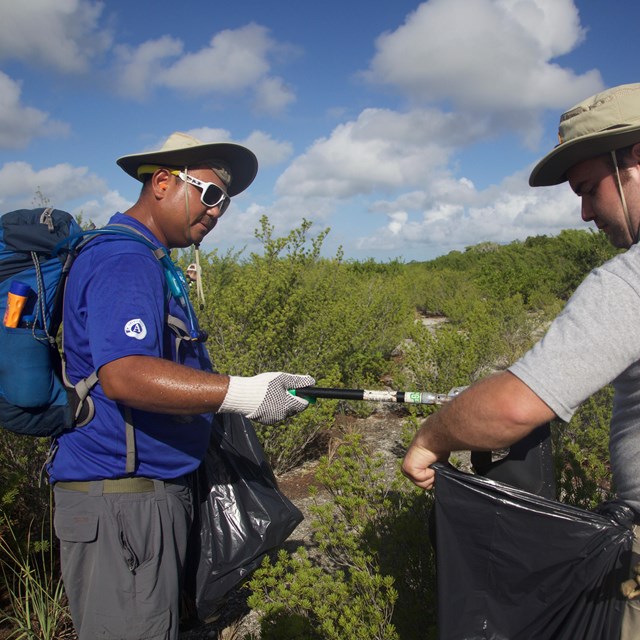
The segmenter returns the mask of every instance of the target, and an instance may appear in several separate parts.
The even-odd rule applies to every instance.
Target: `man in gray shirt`
[[[433,462],[446,461],[453,450],[495,450],[511,446],[538,426],[556,418],[569,421],[580,404],[595,392],[611,382],[615,391],[610,434],[610,451],[613,479],[619,496],[637,512],[640,523],[640,248],[638,244],[640,228],[640,83],[619,86],[586,99],[560,117],[559,144],[539,162],[530,175],[530,186],[548,186],[566,182],[581,199],[582,219],[587,222],[594,221],[616,247],[628,249],[588,275],[539,343],[507,370],[474,383],[422,424],[404,458],[402,471],[418,486],[430,490],[434,482]],[[640,639],[640,599],[629,600],[625,610],[621,640]],[[635,526],[632,566],[640,559],[640,526]]]

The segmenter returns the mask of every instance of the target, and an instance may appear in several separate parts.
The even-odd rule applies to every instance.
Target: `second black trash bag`
[[[197,507],[187,570],[186,591],[195,605],[198,619],[205,622],[220,608],[227,593],[250,574],[261,562],[266,552],[281,545],[303,519],[303,515],[279,489],[276,480],[252,425],[248,419],[236,414],[219,414],[214,421],[211,439],[207,454],[197,473],[197,485],[194,489]]]
[[[434,507],[438,590],[438,638],[442,640],[609,640],[619,637],[624,602],[620,594],[620,585],[625,579],[633,537],[630,521],[619,523],[610,517],[560,503],[478,476],[460,472],[447,465],[436,464],[435,503]]]

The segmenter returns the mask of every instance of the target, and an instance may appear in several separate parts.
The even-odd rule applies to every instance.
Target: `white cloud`
[[[21,104],[21,86],[0,70],[0,149],[16,149],[25,147],[33,137],[43,136],[65,135],[68,131],[68,125],[50,119],[48,114],[35,108]]]
[[[270,37],[266,28],[255,24],[251,24],[239,29],[221,31],[211,39],[209,46],[197,52],[186,54],[158,78],[157,84],[175,89],[185,90],[196,95],[210,93],[214,91],[231,92],[242,90],[266,76],[269,70],[268,54],[275,43]]]
[[[116,211],[123,212],[130,208],[134,203],[121,196],[119,192],[114,190],[109,190],[99,199],[92,199],[74,207],[71,212],[75,215],[82,215],[83,221],[87,222],[91,221],[98,227],[105,226]]]
[[[425,246],[438,253],[486,241],[505,242],[537,234],[556,234],[563,228],[582,227],[577,198],[565,186],[541,190],[530,189],[525,170],[506,179],[498,186],[478,191],[470,178],[460,174],[457,153],[474,144],[494,138],[515,131],[529,147],[535,145],[541,132],[540,119],[544,109],[562,110],[603,87],[598,71],[578,75],[553,63],[553,59],[576,48],[585,37],[575,5],[569,0],[430,0],[417,8],[396,31],[381,36],[367,76],[370,80],[397,88],[414,106],[405,112],[371,108],[363,110],[355,120],[342,123],[327,136],[319,139],[291,163],[276,183],[277,202],[267,211],[283,224],[297,225],[302,217],[323,221],[335,216],[340,227],[345,217],[368,211],[369,221],[383,213],[387,224],[357,241],[360,251],[421,251]]]
[[[20,2],[3,2],[0,24],[0,59],[16,59],[58,70],[65,73],[74,73],[86,71],[92,58],[106,50],[111,44],[112,36],[108,30],[98,28],[98,24],[103,8],[103,3],[86,0],[29,0]]]
[[[335,128],[329,137],[316,141],[308,151],[296,159],[277,181],[276,190],[280,196],[322,196],[342,199],[364,194],[421,186],[432,181],[448,162],[454,149],[464,143],[470,143],[483,136],[482,124],[463,115],[447,114],[437,110],[415,110],[405,114],[383,109],[365,109],[355,121],[348,122]]]
[[[439,253],[462,248],[486,241],[504,243],[534,235],[554,235],[566,228],[588,228],[580,219],[580,201],[565,184],[550,188],[533,189],[528,186],[525,171],[503,180],[501,185],[476,193],[471,200],[468,193],[459,202],[452,198],[448,203],[440,199],[432,200],[428,194],[424,194],[423,209],[407,210],[388,202],[387,224],[370,235],[358,239],[358,247],[368,249],[408,251],[415,252],[417,247],[423,247],[425,251],[437,247]]]
[[[253,94],[256,109],[270,113],[280,112],[296,99],[294,93],[281,78],[271,75],[271,59],[280,57],[283,51],[295,51],[291,46],[281,44],[274,40],[266,27],[252,23],[238,29],[221,31],[213,36],[207,46],[195,52],[184,52],[184,42],[168,36],[145,42],[137,47],[120,46],[116,49],[118,84],[121,94],[137,99],[143,99],[159,88],[168,89],[176,93],[193,97],[231,95],[247,92]]]
[[[142,100],[148,96],[151,88],[155,82],[154,78],[163,65],[165,60],[175,58],[182,53],[183,45],[180,40],[168,36],[164,36],[156,40],[146,41],[135,49],[124,45],[116,47],[115,52],[117,61],[116,65],[118,78],[118,90],[123,96],[138,100]]]
[[[106,191],[105,182],[85,167],[75,167],[67,163],[59,164],[40,170],[34,170],[32,166],[25,162],[10,162],[0,167],[0,208],[4,209],[34,206],[39,204],[37,196],[38,191],[54,206],[64,208],[74,199]]]
[[[389,214],[389,220],[388,229],[392,235],[396,235],[401,232],[408,219],[408,214],[403,211],[398,211]]]
[[[443,205],[472,206],[478,203],[483,194],[479,194],[470,180],[466,178],[457,179],[443,173],[433,179],[425,185],[425,189],[402,193],[391,200],[380,200],[373,203],[369,208],[370,212],[390,214],[398,210],[419,211],[432,208],[437,204]]]
[[[601,75],[595,70],[579,75],[554,63],[553,59],[576,48],[585,37],[573,0],[429,0],[418,7],[399,28],[378,38],[377,51],[365,76],[373,82],[394,86],[411,99],[421,104],[444,100],[453,104],[457,111],[486,119],[497,132],[515,128],[528,144],[534,146],[540,134],[539,113],[544,108],[565,108],[603,88]]]
[[[281,78],[275,77],[268,77],[259,82],[256,88],[254,103],[255,108],[258,112],[262,112],[273,115],[283,112],[291,103],[295,102],[296,98],[294,91],[287,86]]]
[[[293,151],[292,145],[288,142],[282,142],[275,140],[267,133],[260,131],[253,131],[248,137],[238,140],[233,139],[229,131],[221,129],[202,127],[202,128],[190,129],[187,133],[204,142],[233,142],[245,146],[255,153],[258,159],[259,166],[263,168],[270,166],[276,165],[288,159],[291,155]],[[157,148],[163,143],[160,143]]]
[[[267,133],[260,131],[254,131],[246,138],[240,142],[254,152],[258,159],[260,169],[277,165],[289,159],[293,153],[293,147],[291,143],[278,141],[274,139]]]

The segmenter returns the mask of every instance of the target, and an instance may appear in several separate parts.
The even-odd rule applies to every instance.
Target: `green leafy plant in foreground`
[[[34,544],[29,530],[26,541],[19,540],[4,512],[0,512],[0,577],[11,607],[4,613],[0,614],[0,624],[9,625],[11,630],[6,640],[60,640],[75,638],[72,628],[61,578],[58,569],[55,565],[51,546],[45,540],[44,531],[40,541]],[[53,539],[52,532],[49,531],[48,540]]]
[[[356,443],[340,446],[333,465],[326,456],[321,460],[318,480],[330,484],[330,491],[337,502],[313,507],[315,536],[322,554],[322,562],[310,558],[302,547],[292,556],[282,550],[273,566],[267,558],[250,583],[253,593],[248,603],[263,613],[262,624],[263,638],[307,637],[335,640],[351,637],[366,640],[395,640],[399,637],[390,621],[397,595],[391,577],[380,575],[374,554],[360,544],[364,529],[375,515],[376,509],[384,508],[385,496],[373,459],[354,455]],[[309,636],[286,635],[299,627],[304,618]],[[377,500],[369,501],[373,494]]]
[[[262,611],[261,636],[262,640],[283,640],[293,638],[328,640],[342,640],[346,638],[356,638],[364,640],[398,640],[398,635],[389,621],[396,595],[393,589],[391,578],[379,575],[361,554],[353,557],[349,571],[341,569],[329,570],[318,565],[302,547],[292,556],[282,549],[275,565],[266,560],[251,581],[254,592],[248,599],[251,607]]]
[[[312,506],[314,536],[319,552],[310,554],[301,547],[293,555],[281,550],[275,563],[267,558],[248,584],[253,591],[248,603],[262,614],[262,638],[316,638],[324,640],[351,638],[366,640],[407,640],[435,637],[435,604],[433,597],[434,564],[427,533],[426,516],[430,504],[423,492],[415,491],[404,481],[401,485],[385,481],[383,456],[369,454],[359,434],[349,434],[326,456],[321,459],[316,477],[331,495],[332,501]]]
[[[611,482],[611,473],[608,448],[613,390],[611,386],[607,386],[585,401],[568,424],[557,422],[553,423],[552,431],[558,500],[585,509],[592,509],[600,503],[613,498],[616,492]]]
[[[0,428],[0,509],[4,513],[5,521],[13,524],[17,539],[26,539],[33,515],[48,513],[50,500],[50,488],[42,481],[43,467],[51,443],[45,438],[29,438]],[[0,536],[3,532],[3,524],[0,519]]]

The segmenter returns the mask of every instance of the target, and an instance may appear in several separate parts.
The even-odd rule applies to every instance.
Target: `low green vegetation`
[[[321,249],[328,230],[316,232],[309,221],[280,238],[265,217],[255,235],[263,245],[261,253],[207,253],[201,257],[206,301],[198,313],[210,337],[208,346],[217,370],[236,375],[251,375],[271,369],[313,374],[319,386],[413,389],[444,393],[507,366],[533,344],[588,271],[616,253],[600,234],[568,230],[553,238],[537,237],[503,246],[485,243],[423,263],[347,261],[341,253],[326,258]],[[315,507],[313,529],[320,553],[282,551],[265,562],[250,581],[250,605],[261,614],[261,638],[346,638],[398,640],[436,637],[435,571],[426,522],[432,499],[399,475],[390,481],[381,471],[382,461],[354,434],[344,434],[336,426],[336,418],[342,413],[365,415],[369,406],[321,400],[312,409],[273,427],[255,426],[276,474],[291,470],[312,459],[318,464],[317,480],[331,493],[332,501]],[[38,554],[49,542],[49,490],[40,480],[48,442],[15,437],[0,429],[0,545],[18,544],[19,556],[6,555],[0,580],[0,598],[11,605],[0,616],[0,628],[22,629],[33,623],[34,611],[17,611],[14,596],[23,593],[15,580],[15,566],[43,564]],[[570,425],[554,425],[554,450],[564,452],[557,460],[557,484],[563,500],[589,509],[610,495],[607,443],[611,392],[606,388],[583,406]],[[406,445],[430,407],[407,410],[404,431]],[[44,534],[33,535],[33,517],[45,514]],[[60,598],[57,582],[43,584],[53,598]],[[182,266],[193,260],[187,251],[177,257]]]
[[[312,562],[303,547],[291,554],[281,550],[274,564],[268,557],[249,583],[252,590],[249,605],[263,612],[261,638],[308,638],[384,640],[435,638],[435,564],[428,540],[427,517],[432,499],[399,479],[388,484],[382,471],[383,460],[380,455],[371,454],[358,434],[351,434],[333,448],[333,454],[321,457],[317,478],[330,493],[333,500],[312,506],[314,535],[319,554]],[[301,617],[317,635],[297,635]]]
[[[54,558],[53,533],[50,529],[33,536],[31,526],[27,531],[26,538],[18,537],[11,523],[4,513],[0,511],[0,582],[6,591],[9,604],[6,614],[0,615],[0,619],[5,626],[10,628],[6,639],[23,640],[70,640],[75,637],[66,603],[62,581]],[[51,513],[48,518],[39,518],[40,525],[51,524]]]

